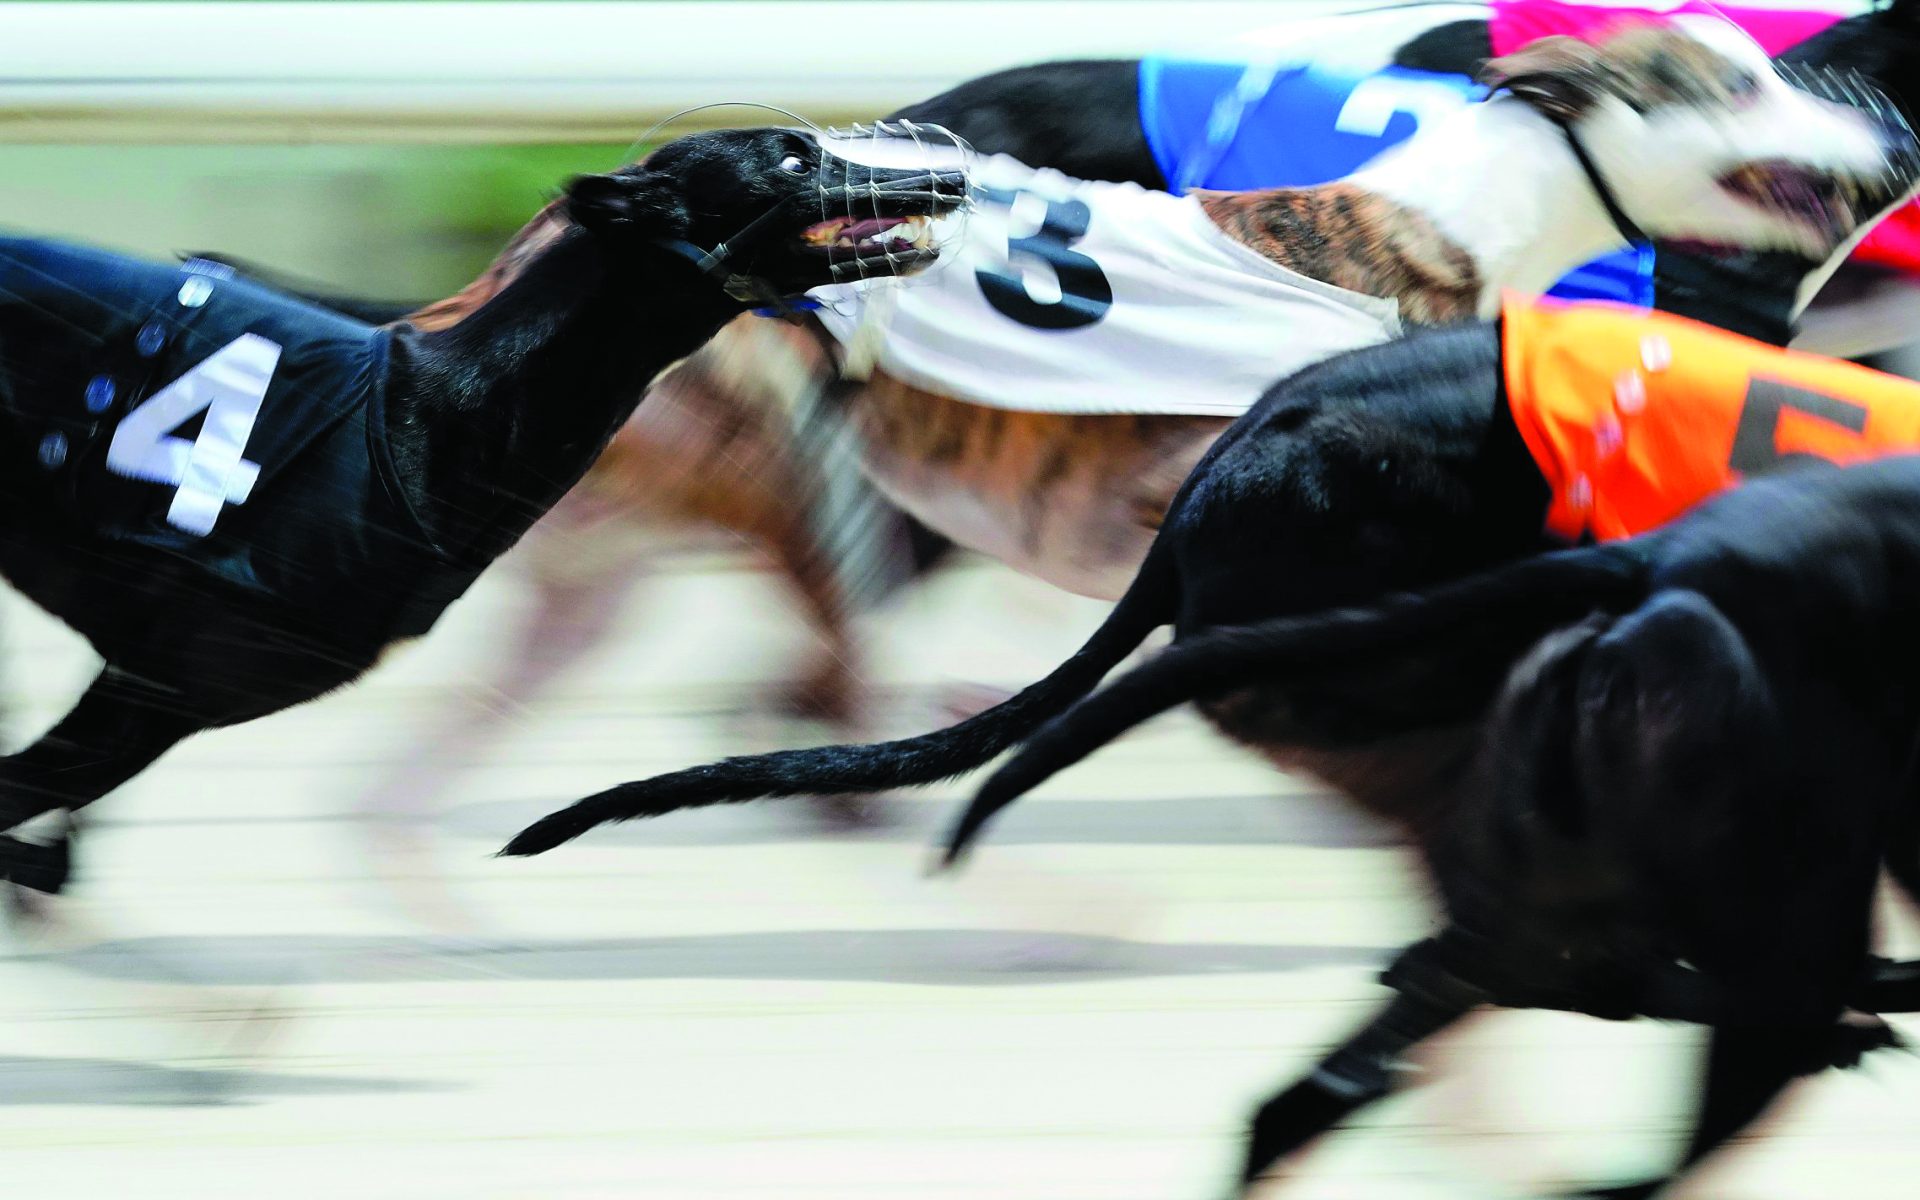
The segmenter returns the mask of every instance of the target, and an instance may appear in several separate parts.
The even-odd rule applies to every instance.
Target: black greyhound
[[[0,574],[91,642],[106,664],[71,711],[33,745],[0,761],[0,831],[54,809],[76,810],[126,781],[187,735],[273,713],[353,681],[395,641],[417,635],[583,474],[654,376],[748,307],[842,278],[922,266],[936,255],[899,238],[964,199],[959,172],[857,166],[801,132],[765,128],[697,134],[660,149],[643,164],[574,181],[563,200],[574,227],[481,311],[445,332],[367,326],[194,262],[177,269],[41,241],[0,241],[0,455],[7,457]],[[67,871],[67,847],[0,838],[0,876],[38,890],[58,889]]]
[[[989,808],[1085,755],[1139,720],[1189,699],[1220,698],[1249,687],[1331,695],[1378,735],[1479,726],[1462,758],[1433,773],[1418,841],[1451,921],[1443,935],[1411,949],[1385,976],[1399,995],[1312,1073],[1262,1106],[1254,1118],[1244,1178],[1249,1182],[1346,1115],[1385,1094],[1406,1050],[1483,1003],[1705,1020],[1715,1028],[1705,1105],[1680,1170],[1690,1167],[1751,1121],[1795,1076],[1844,1064],[1893,1039],[1882,1022],[1840,1017],[1920,1007],[1912,969],[1871,960],[1872,894],[1883,859],[1908,879],[1920,854],[1920,806],[1915,803],[1920,697],[1910,685],[1920,648],[1909,614],[1920,601],[1920,458],[1900,457],[1847,469],[1812,464],[1734,490],[1655,532],[1629,541],[1560,552],[1373,607],[1204,631],[1180,642],[1049,724],[982,789]],[[1672,1177],[1605,1193],[1649,1197]]]

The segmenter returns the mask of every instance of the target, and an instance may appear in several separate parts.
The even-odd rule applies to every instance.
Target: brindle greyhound
[[[1350,179],[1318,187],[1231,194],[1199,193],[1198,202],[1218,227],[1275,263],[1364,295],[1395,299],[1402,319],[1423,325],[1491,314],[1506,288],[1538,292],[1574,265],[1622,243],[1620,215],[1655,235],[1773,246],[1826,259],[1835,241],[1794,219],[1766,229],[1716,183],[1743,158],[1740,132],[1753,98],[1727,85],[1769,75],[1750,46],[1713,49],[1670,27],[1645,26],[1595,47],[1565,39],[1536,43],[1488,67],[1489,77],[1515,84],[1508,97],[1469,107],[1434,125]],[[1227,422],[1208,416],[1039,412],[1011,389],[1002,407],[959,401],[880,372],[842,400],[865,444],[867,472],[889,498],[938,532],[1082,595],[1112,598],[1124,591],[1180,481]],[[1620,199],[1611,215],[1561,128],[1589,147],[1603,187]],[[1796,152],[1778,144],[1752,157],[1779,164]],[[1204,364],[1195,363],[1194,390],[1205,390]],[[1683,128],[1686,147],[1658,144]],[[1828,268],[1803,261],[1804,274],[1823,276]],[[1727,136],[1695,139],[1712,127]],[[937,283],[965,285],[955,274]]]
[[[762,129],[699,134],[661,148],[643,164],[573,182],[560,209],[565,225],[507,287],[454,329],[375,328],[198,267],[173,269],[47,243],[10,242],[0,260],[0,328],[7,370],[0,447],[11,456],[0,574],[91,642],[106,664],[72,710],[37,742],[0,761],[0,831],[55,809],[77,810],[128,780],[187,735],[273,713],[354,681],[396,640],[417,635],[584,473],[655,376],[748,307],[856,274],[919,268],[938,254],[899,239],[963,202],[964,177],[955,171],[857,166],[799,131]],[[0,837],[0,875],[37,890],[58,888],[67,873],[66,843],[44,846]],[[177,437],[205,411],[202,432]]]

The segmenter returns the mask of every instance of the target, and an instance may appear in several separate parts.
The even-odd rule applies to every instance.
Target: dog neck
[[[1571,268],[1626,244],[1558,125],[1522,101],[1504,98],[1469,106],[1345,180],[1315,187],[1240,193],[1196,193],[1211,218],[1228,233],[1281,264],[1357,292],[1397,299],[1406,320],[1430,323],[1496,315],[1503,290],[1542,293]]]
[[[474,311],[436,332],[405,324],[396,330],[387,402],[388,438],[410,500],[442,546],[472,557],[487,557],[503,551],[580,477],[635,406],[655,375],[706,342],[740,308],[675,254],[649,248],[629,252],[613,263],[591,233],[570,227],[545,244]]]

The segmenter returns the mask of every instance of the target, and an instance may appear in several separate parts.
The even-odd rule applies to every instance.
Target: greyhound
[[[1469,97],[1472,78],[1484,62],[1548,34],[1589,34],[1611,23],[1704,9],[1696,3],[1650,8],[1543,0],[1496,0],[1492,3],[1388,4],[1288,23],[1236,40],[1235,58],[1170,56],[1042,63],[984,75],[902,111],[902,115],[954,128],[980,148],[1081,177],[1183,192],[1194,187],[1226,190],[1316,183],[1345,174]],[[1910,281],[1920,266],[1913,249],[1920,209],[1900,211],[1842,270],[1840,285],[1816,297],[1796,327],[1792,319],[1807,269],[1789,256],[1709,254],[1672,245],[1624,260],[1605,273],[1569,277],[1558,296],[1636,301],[1767,340],[1830,354],[1855,357],[1909,342],[1920,291]],[[1911,107],[1920,3],[1897,0],[1889,7],[1853,16],[1833,8],[1717,5],[1712,10],[1741,26],[1786,65],[1860,70]]]
[[[866,474],[888,498],[936,531],[1064,588],[1106,599],[1123,591],[1179,482],[1231,416],[1303,354],[1285,344],[1182,337],[1206,310],[1184,281],[1207,262],[1166,235],[1184,219],[1230,257],[1249,249],[1274,266],[1370,299],[1392,300],[1402,322],[1432,323],[1490,314],[1504,288],[1540,291],[1572,266],[1632,238],[1622,230],[1788,249],[1823,259],[1859,231],[1816,233],[1806,222],[1749,201],[1806,172],[1830,181],[1847,170],[1801,140],[1813,127],[1756,118],[1770,102],[1795,107],[1806,98],[1771,72],[1757,48],[1722,23],[1636,27],[1597,47],[1568,40],[1541,41],[1489,66],[1489,78],[1519,83],[1504,96],[1459,110],[1350,179],[1320,187],[1165,199],[1122,187],[1072,186],[1044,175],[1019,188],[1000,175],[1002,204],[981,206],[965,265],[900,294],[871,379],[840,400],[864,447]],[[860,302],[834,293],[825,318],[838,337],[852,337]],[[1193,361],[1175,389],[1140,385],[1144,372],[1166,373]],[[711,386],[698,356],[673,380],[676,387]],[[1221,320],[1241,316],[1252,293],[1218,305]],[[1751,80],[1760,91],[1735,97],[1721,82]],[[1160,311],[1151,298],[1165,290],[1187,302]],[[1162,234],[1131,243],[1124,234],[1136,224]],[[1877,195],[1866,210],[1877,213],[1905,198]],[[1878,148],[1857,143],[1881,179]],[[1752,179],[1760,193],[1729,191],[1735,179]],[[1516,164],[1524,164],[1529,184],[1515,186]],[[1249,290],[1265,269],[1248,263]],[[1701,81],[1674,89],[1667,75]],[[1152,269],[1168,253],[1180,267]]]
[[[954,837],[957,850],[990,810],[1149,715],[1189,699],[1244,708],[1262,703],[1246,690],[1337,697],[1352,741],[1398,742],[1403,769],[1428,779],[1420,812],[1409,822],[1449,919],[1445,933],[1409,950],[1384,977],[1398,995],[1311,1073],[1261,1106],[1253,1120],[1243,1178],[1248,1185],[1287,1155],[1388,1090],[1407,1051],[1481,1004],[1564,1008],[1619,1019],[1641,1015],[1706,1022],[1714,1028],[1702,1110],[1679,1171],[1692,1167],[1761,1114],[1796,1076],[1852,1062],[1894,1038],[1872,1015],[1920,1007],[1914,966],[1871,959],[1872,893],[1883,861],[1910,890],[1920,856],[1914,753],[1920,718],[1908,680],[1916,647],[1906,620],[1920,566],[1920,457],[1902,456],[1841,469],[1814,462],[1738,488],[1650,534],[1526,561],[1365,608],[1199,630],[1042,729],[986,786]],[[1647,1197],[1676,1175],[1606,1191],[1605,1196]]]
[[[0,830],[55,810],[76,811],[137,774],[185,736],[276,712],[354,681],[395,642],[419,635],[586,470],[656,375],[743,311],[832,280],[920,269],[940,253],[924,236],[930,219],[962,205],[965,175],[954,170],[861,165],[807,132],[764,128],[702,134],[667,145],[638,166],[573,181],[562,205],[569,228],[473,318],[446,332],[371,327],[195,263],[173,268],[44,241],[0,242],[0,351],[6,368],[0,451],[11,458],[0,574],[88,640],[106,663],[74,707],[39,741],[0,761]],[[47,845],[0,838],[0,876],[37,891],[57,890],[69,872],[66,840]]]

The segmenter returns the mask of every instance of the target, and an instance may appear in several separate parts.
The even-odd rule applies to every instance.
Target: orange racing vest
[[[1687,319],[1606,303],[1570,303],[1508,296],[1503,301],[1502,326],[1505,391],[1517,428],[1552,491],[1547,529],[1568,540],[1622,538],[1653,529],[1748,475],[1808,456],[1841,463],[1920,449],[1920,384],[1838,360],[1778,348]]]

